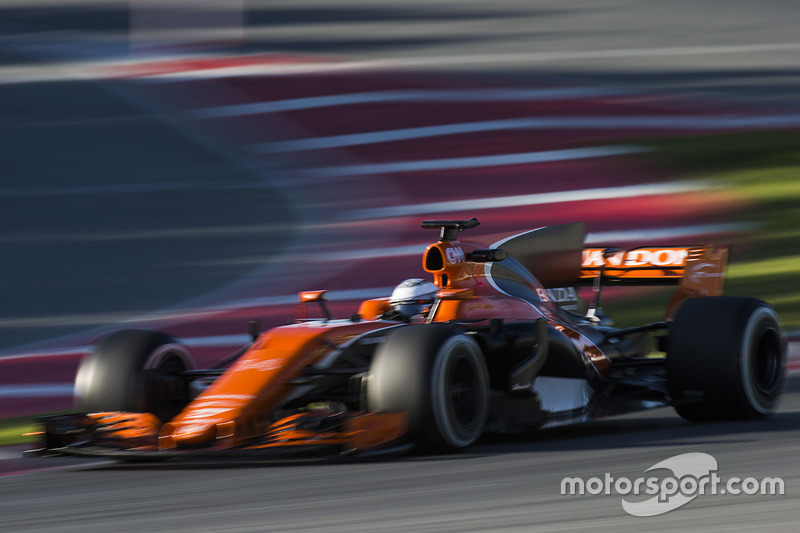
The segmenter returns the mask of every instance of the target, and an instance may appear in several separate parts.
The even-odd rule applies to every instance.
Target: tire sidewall
[[[483,355],[476,341],[453,326],[434,324],[429,325],[411,325],[395,330],[377,350],[373,358],[368,378],[365,408],[369,410],[404,411],[409,415],[408,430],[403,440],[412,442],[419,451],[443,452],[461,449],[470,445],[481,435],[488,417],[489,379]],[[476,418],[467,431],[452,419],[452,409],[447,403],[449,381],[456,365],[464,365],[478,374],[474,381],[478,386],[476,391]]]
[[[92,412],[115,411],[152,412],[162,419],[171,417],[176,407],[167,407],[161,398],[154,396],[147,385],[149,379],[156,378],[165,367],[172,371],[194,369],[192,358],[186,349],[165,333],[133,329],[114,332],[101,339],[92,352],[81,361],[75,380],[75,407],[83,411]]]
[[[455,449],[464,448],[475,442],[480,436],[485,426],[488,415],[488,374],[483,356],[476,342],[464,334],[448,337],[439,349],[432,362],[430,388],[431,392],[431,406],[433,417],[440,436],[447,446]],[[468,391],[475,396],[473,403],[476,414],[467,426],[460,423],[450,398],[449,379],[460,363],[470,367],[474,381],[475,390]]]
[[[773,340],[778,343],[783,342],[779,318],[771,307],[764,305],[756,308],[749,317],[743,334],[739,362],[739,374],[741,381],[741,391],[745,407],[750,410],[755,417],[766,417],[773,413],[779,401],[785,380],[785,371],[777,366],[785,367],[785,353],[779,362],[773,362],[767,363],[775,367],[772,371],[780,373],[771,380],[769,388],[765,391],[760,390],[757,374],[759,343],[763,340],[765,335],[771,335],[773,330],[777,338]]]

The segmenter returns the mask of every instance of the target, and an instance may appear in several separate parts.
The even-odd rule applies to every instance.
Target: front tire
[[[479,438],[485,427],[489,409],[489,380],[484,357],[476,341],[469,336],[450,327],[436,324],[407,326],[396,330],[376,352],[371,367],[367,383],[367,408],[373,410],[407,411],[409,415],[409,427],[407,438],[421,450],[433,452],[445,452],[466,448]]]
[[[669,331],[667,358],[667,377],[676,410],[680,416],[691,421],[699,421],[765,418],[773,414],[777,407],[786,377],[787,340],[776,312],[766,303],[757,299],[741,297],[708,297],[688,301],[681,306]]]
[[[188,351],[165,333],[143,330],[122,330],[110,334],[102,339],[90,354],[81,361],[75,381],[75,408],[85,412],[123,411],[152,413],[165,422],[175,416],[191,400],[188,382],[179,376],[180,372],[195,368]]]

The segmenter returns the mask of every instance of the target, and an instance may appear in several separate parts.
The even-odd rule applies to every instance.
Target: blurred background
[[[798,10],[789,2],[675,2],[603,1],[581,2],[390,2],[147,0],[132,2],[4,0],[0,3],[1,210],[0,341],[5,386],[53,383],[37,391],[60,403],[78,357],[99,334],[121,324],[164,329],[213,354],[243,341],[246,320],[259,317],[267,327],[292,320],[297,290],[327,288],[341,317],[353,313],[360,299],[385,295],[402,279],[421,275],[419,254],[434,237],[417,227],[422,218],[479,218],[483,225],[474,235],[520,231],[552,223],[586,221],[588,243],[613,245],[734,243],[728,292],[763,297],[778,308],[791,332],[800,329],[798,270],[800,197],[798,137]],[[606,304],[622,325],[660,317],[666,292],[609,290]],[[6,395],[10,413],[44,406]],[[29,375],[44,357],[56,358],[44,375]]]
[[[793,340],[800,336],[800,179],[800,10],[793,0],[629,0],[543,1],[225,0],[0,0],[0,418],[16,417],[12,433],[32,414],[69,408],[76,363],[98,336],[120,326],[166,330],[187,344],[203,365],[247,342],[247,321],[258,317],[266,328],[293,320],[298,290],[329,289],[334,313],[349,317],[362,299],[387,295],[404,278],[423,276],[419,254],[437,236],[418,227],[422,218],[479,218],[474,237],[585,220],[588,244],[618,246],[733,243],[727,293],[761,297],[777,307]],[[606,307],[621,325],[659,319],[669,292],[620,289],[605,292]],[[720,439],[719,431],[690,434],[675,429],[684,438]],[[750,436],[741,436],[744,451],[730,452],[746,466]],[[623,463],[620,442],[609,440],[605,446]],[[544,447],[560,454],[564,443],[545,441]]]
[[[403,277],[419,274],[415,245],[430,240],[416,229],[416,221],[429,216],[479,217],[487,234],[585,219],[591,240],[615,244],[735,242],[731,288],[775,301],[791,328],[799,327],[795,278],[797,187],[793,170],[796,166],[798,15],[791,2],[570,2],[392,2],[141,0],[134,2],[4,0],[0,5],[0,104],[3,112],[2,185],[0,349],[9,350],[166,310],[198,311],[244,299],[272,297],[281,305],[295,289],[318,287],[379,293]],[[660,186],[643,196],[633,185]],[[568,191],[574,194],[555,198],[534,195]]]
[[[0,349],[5,391],[0,403],[9,415],[63,402],[78,358],[98,335],[120,324],[166,330],[198,348],[201,361],[245,340],[245,321],[260,317],[266,327],[292,320],[297,290],[327,288],[341,317],[354,312],[360,299],[385,295],[402,279],[421,275],[419,254],[434,236],[417,228],[422,218],[479,218],[483,225],[474,235],[524,230],[554,223],[586,221],[588,243],[613,245],[734,243],[728,292],[762,297],[777,307],[792,332],[799,328],[797,269],[800,186],[798,180],[798,11],[788,2],[677,1],[520,2],[230,1],[141,0],[134,2],[3,0],[0,4],[0,103],[2,111],[0,242]],[[606,303],[621,324],[661,318],[665,292],[607,290]],[[30,375],[44,359],[51,362],[44,374]],[[39,388],[15,389],[27,399],[8,392],[22,382]]]

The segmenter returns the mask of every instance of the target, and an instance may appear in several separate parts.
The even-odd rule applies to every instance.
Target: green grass
[[[728,214],[726,221],[751,223],[755,230],[734,242],[725,294],[759,297],[773,305],[790,331],[800,329],[800,131],[774,131],[636,141],[654,149],[657,162],[672,172],[676,179],[715,182],[743,200],[743,204]],[[609,305],[609,312],[623,325],[659,319],[666,300],[650,295],[636,301],[636,312],[628,311],[634,303],[629,301],[616,312]]]
[[[39,427],[33,423],[32,417],[22,417],[3,420],[0,420],[0,446],[32,442],[36,441],[36,437],[23,437],[23,433],[31,432],[39,430]]]

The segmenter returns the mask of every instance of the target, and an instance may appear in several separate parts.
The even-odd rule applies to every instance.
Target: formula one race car
[[[228,453],[264,455],[300,453],[371,454],[417,449],[432,453],[467,448],[486,432],[510,432],[577,422],[671,404],[684,419],[695,421],[767,417],[775,411],[785,379],[787,341],[778,317],[771,307],[758,299],[721,296],[728,256],[728,246],[645,247],[626,250],[600,247],[585,248],[582,223],[547,227],[513,235],[460,242],[460,232],[479,226],[476,218],[464,221],[425,221],[421,227],[439,230],[439,240],[427,247],[422,258],[423,269],[433,276],[434,291],[429,301],[413,295],[415,285],[433,286],[422,280],[402,285],[412,296],[396,301],[385,298],[366,300],[350,319],[332,319],[326,309],[324,291],[300,292],[300,302],[318,304],[326,318],[299,321],[263,332],[252,327],[253,341],[212,368],[196,370],[186,349],[165,333],[126,329],[107,335],[81,363],[75,383],[77,413],[43,418],[43,454],[98,455],[132,460]],[[599,304],[604,284],[677,284],[676,292],[667,305],[664,321],[623,329],[614,326]],[[590,304],[581,304],[580,285],[593,286]]]

